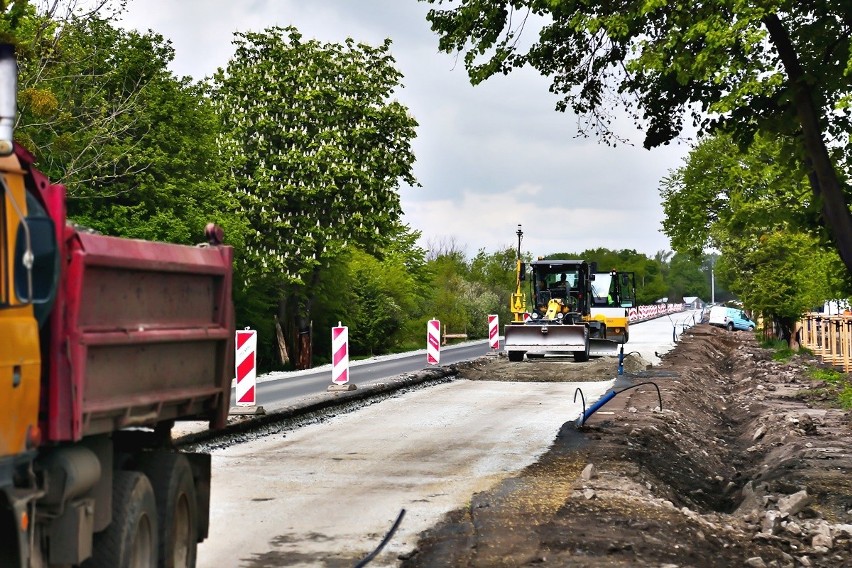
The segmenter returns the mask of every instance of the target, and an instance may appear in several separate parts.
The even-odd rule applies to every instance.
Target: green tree
[[[583,2],[568,0],[462,0],[451,8],[430,10],[427,18],[440,37],[439,47],[446,52],[464,52],[464,61],[473,84],[528,64],[552,79],[550,90],[561,97],[557,110],[571,109],[584,118],[584,131],[596,133],[610,143],[619,139],[611,129],[613,104],[623,104],[646,130],[645,146],[649,148],[669,143],[681,133],[688,118],[704,133],[719,128],[731,132],[739,145],[747,146],[757,132],[788,137],[793,143],[792,157],[806,170],[813,200],[848,271],[852,273],[852,218],[848,188],[852,99],[849,77],[852,72],[849,25],[852,20],[852,3],[821,0],[802,2],[794,0],[725,0],[706,2],[627,0],[623,2]],[[534,43],[519,40],[531,14],[545,20]],[[433,4],[444,4],[443,0],[420,0]]]
[[[827,248],[802,214],[811,198],[801,168],[788,162],[788,142],[758,136],[746,154],[729,137],[719,135],[705,140],[695,148],[682,167],[663,180],[661,191],[665,212],[664,229],[677,249],[695,258],[699,251],[711,246],[722,253],[716,264],[716,273],[748,307],[776,321],[781,335],[790,340],[793,322],[805,309],[821,304],[826,299],[843,295],[842,265],[835,251]]]
[[[250,282],[269,278],[278,282],[277,302],[291,350],[296,349],[296,366],[309,367],[311,315],[322,270],[336,260],[337,253],[352,242],[370,252],[378,250],[397,229],[401,213],[397,189],[401,181],[415,186],[412,168],[414,158],[411,147],[417,123],[400,103],[389,99],[402,78],[390,53],[390,39],[376,48],[347,39],[344,44],[304,41],[297,29],[272,27],[262,32],[235,33],[236,53],[226,68],[216,72],[214,93],[223,126],[221,143],[233,191],[239,200],[241,213],[250,225],[245,251],[239,259]]]
[[[490,295],[489,301],[494,303],[490,306],[486,303],[488,311],[486,315],[493,314],[498,315],[501,326],[513,320],[510,308],[510,299],[516,288],[516,269],[517,251],[515,247],[509,246],[493,253],[487,253],[484,249],[480,249],[470,262],[470,280],[481,285]],[[522,260],[528,261],[530,255],[526,255]],[[486,318],[479,323],[487,322]]]
[[[730,279],[732,288],[748,308],[775,322],[777,334],[795,347],[794,325],[801,315],[815,306],[821,306],[826,299],[836,297],[840,262],[835,251],[825,250],[813,236],[781,227],[765,231],[756,241],[750,241],[739,247],[741,254],[731,254],[724,256],[719,269]]]
[[[710,295],[710,283],[702,269],[701,263],[692,259],[687,255],[674,253],[669,264],[669,272],[667,280],[668,288],[667,297],[672,301],[680,301],[687,296],[695,296],[707,300]]]
[[[213,221],[225,226],[229,239],[240,240],[241,224],[227,212],[233,208],[221,187],[222,171],[216,156],[217,117],[201,86],[174,76],[167,70],[175,52],[160,34],[128,32],[113,26],[114,13],[99,5],[95,12],[71,11],[62,18],[55,12],[38,12],[32,4],[16,4],[0,18],[0,25],[13,34],[17,45],[20,73],[18,141],[36,154],[38,164],[51,180],[68,186],[68,216],[79,223],[108,234],[191,244],[202,240],[204,224]]]

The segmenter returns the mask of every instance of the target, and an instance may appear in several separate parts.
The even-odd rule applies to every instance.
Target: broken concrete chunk
[[[788,496],[783,497],[778,500],[778,510],[783,513],[791,516],[797,514],[803,510],[812,501],[806,490],[803,490]]]
[[[764,436],[765,432],[766,431],[765,426],[760,426],[754,433],[752,437],[752,441],[756,441],[760,439]]]
[[[764,495],[762,487],[755,490],[753,482],[749,480],[742,489],[742,501],[737,510],[738,512],[743,513],[750,511],[760,511],[764,508],[762,501]]]
[[[754,568],[765,568],[766,564],[761,557],[752,557],[747,559],[745,563],[747,567],[748,566]]]
[[[801,527],[797,522],[789,521],[784,528],[786,532],[794,536],[800,536],[803,532]]]
[[[811,543],[813,547],[824,547],[830,550],[833,545],[833,540],[831,536],[819,533],[813,536]]]
[[[582,479],[587,481],[593,479],[597,476],[596,467],[592,464],[588,464],[583,470],[581,474]]]
[[[783,516],[779,511],[773,510],[769,510],[765,512],[761,524],[762,533],[763,532],[770,534],[777,534],[780,529]]]
[[[594,490],[590,489],[586,489],[583,493],[584,496],[586,500],[590,500],[594,498],[595,498],[596,494]]]

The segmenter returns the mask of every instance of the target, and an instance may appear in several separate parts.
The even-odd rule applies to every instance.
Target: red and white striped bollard
[[[257,337],[256,330],[247,329],[236,331],[236,354],[235,361],[236,383],[236,406],[256,406],[256,359]]]
[[[427,363],[431,365],[437,365],[440,361],[440,321],[436,319],[431,319],[427,324]]]
[[[491,349],[495,350],[499,350],[499,316],[495,314],[493,315],[488,315],[488,328],[490,345]]]
[[[328,391],[342,391],[355,390],[357,387],[349,382],[348,327],[339,322],[337,327],[332,327],[332,385],[328,386]]]

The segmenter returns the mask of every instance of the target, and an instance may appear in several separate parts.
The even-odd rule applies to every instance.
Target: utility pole
[[[716,258],[715,255],[711,255],[711,267],[710,265],[711,271],[711,304],[715,304],[715,271],[714,273],[715,266],[715,262]]]

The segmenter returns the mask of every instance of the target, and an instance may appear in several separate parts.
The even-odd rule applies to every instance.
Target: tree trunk
[[[278,312],[275,318],[276,322],[276,333],[278,341],[279,351],[279,355],[281,363],[286,366],[293,364],[293,358],[292,354],[297,357],[298,352],[298,348],[296,332],[292,307],[295,303],[291,295],[280,300],[278,306]]]
[[[279,358],[282,365],[290,365],[290,360],[283,330],[277,313],[274,318]]]
[[[312,367],[312,309],[315,298],[315,291],[319,283],[320,270],[316,267],[313,271],[308,285],[296,299],[295,303],[298,311],[295,315],[296,328],[298,333],[296,364],[297,369],[308,369]]]
[[[807,166],[809,170],[809,179],[817,202],[821,204],[822,215],[841,258],[846,266],[848,272],[852,275],[852,215],[846,202],[838,175],[831,161],[823,139],[819,113],[788,33],[777,14],[769,14],[763,18],[772,42],[776,47],[787,74],[799,123],[801,127],[801,138],[807,158]]]
[[[312,355],[311,348],[312,344],[311,337],[311,329],[310,320],[301,315],[297,317],[298,327],[298,350],[297,369],[302,370],[312,368]]]

